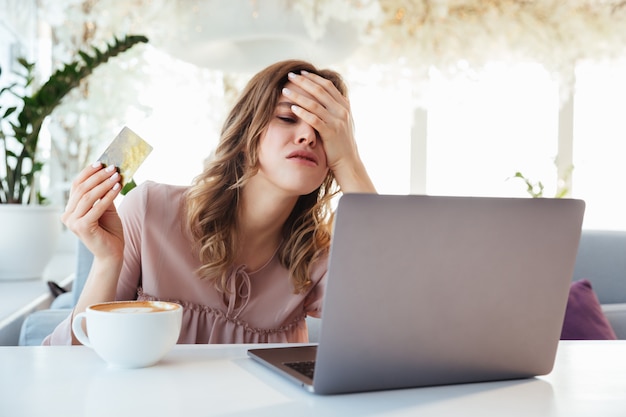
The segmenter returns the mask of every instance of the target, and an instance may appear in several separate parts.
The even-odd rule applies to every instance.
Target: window
[[[415,189],[422,189],[425,194],[529,197],[524,181],[513,177],[517,170],[534,183],[541,182],[544,186],[544,197],[553,197],[557,191],[557,157],[559,149],[559,117],[569,117],[560,113],[559,85],[540,65],[526,64],[512,66],[494,63],[473,79],[464,78],[450,79],[435,72],[431,74],[429,104],[422,112],[425,120],[424,139],[424,143],[416,144],[426,156],[411,160],[411,141],[421,141],[415,134],[411,140],[411,126],[414,117],[410,95],[399,86],[383,87],[361,83],[351,89],[352,102],[361,153],[380,193],[405,194]],[[626,75],[626,61],[618,63],[586,64],[577,67],[574,91],[573,134],[564,132],[565,148],[573,149],[573,165],[561,161],[561,171],[571,171],[571,197],[585,199],[587,205],[584,228],[626,229],[626,200],[623,196],[626,174],[621,168],[626,160]],[[410,183],[413,171],[424,171],[424,187]]]
[[[525,186],[521,180],[512,178],[517,170],[527,177],[542,181],[549,188],[556,188],[556,169],[554,162],[557,152],[558,87],[540,67],[528,64],[511,67],[500,65],[492,65],[474,80],[461,79],[448,80],[434,74],[432,78],[432,90],[430,105],[428,109],[427,190],[428,194],[496,196],[525,196]],[[546,194],[555,192],[547,189]]]
[[[585,225],[590,228],[605,229],[626,229],[626,137],[626,60],[616,63],[607,63],[585,64],[578,66],[576,74],[576,90],[574,112],[574,151],[573,196],[587,200]]]

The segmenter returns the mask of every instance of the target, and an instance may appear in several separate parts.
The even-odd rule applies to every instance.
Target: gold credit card
[[[122,186],[126,185],[127,182],[131,180],[136,171],[153,149],[150,145],[128,127],[124,127],[107,148],[98,160],[105,166],[112,165],[116,166],[122,178]]]

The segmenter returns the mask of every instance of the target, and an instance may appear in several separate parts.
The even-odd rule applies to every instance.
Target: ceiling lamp
[[[343,61],[358,47],[358,35],[356,29],[349,23],[329,18],[323,31],[313,37],[301,13],[296,10],[285,0],[265,0],[261,1],[239,0],[224,1],[216,0],[177,1],[173,16],[163,16],[170,20],[166,32],[162,30],[165,24],[146,28],[152,45],[177,58],[202,67],[235,72],[255,72],[266,66],[279,60],[295,58],[308,60],[319,66],[325,66]]]

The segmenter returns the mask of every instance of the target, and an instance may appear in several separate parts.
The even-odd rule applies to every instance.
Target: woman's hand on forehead
[[[317,131],[323,143],[328,165],[335,177],[343,192],[376,192],[375,188],[359,155],[354,135],[354,124],[349,99],[343,96],[331,81],[315,74],[304,71],[300,74],[289,73],[289,82],[283,92],[293,104],[292,109],[293,113],[307,123]],[[289,88],[292,84],[300,89],[302,93]]]
[[[289,80],[307,92],[313,97],[325,108],[330,111],[337,107],[338,103],[340,109],[349,109],[349,102],[341,93],[331,81],[316,74],[305,71],[302,71],[300,75],[291,72],[288,76]]]
[[[312,73],[304,72],[300,74],[289,73],[290,83],[287,84],[287,91],[283,91],[293,104],[292,109],[293,113],[310,125],[318,132],[323,143],[327,155],[328,165],[331,170],[345,158],[351,158],[356,156],[356,145],[354,141],[352,113],[351,115],[349,100],[341,94],[331,81]],[[299,89],[289,88],[291,82]]]

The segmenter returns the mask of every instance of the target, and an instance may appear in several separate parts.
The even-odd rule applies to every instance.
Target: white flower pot
[[[57,207],[32,205],[24,205],[0,204],[0,280],[40,279],[43,275],[43,271],[54,255],[62,226],[60,219],[61,210]]]

